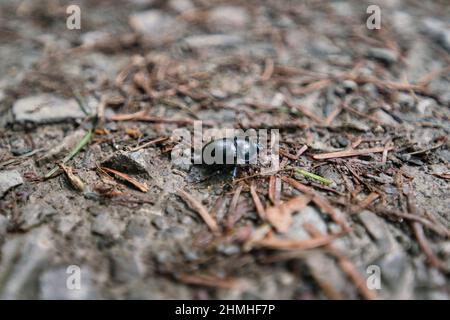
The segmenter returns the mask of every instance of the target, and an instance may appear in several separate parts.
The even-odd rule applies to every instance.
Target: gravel
[[[17,186],[23,184],[23,180],[21,174],[16,170],[8,170],[6,171],[0,171],[0,197],[2,197],[6,192],[12,188]]]

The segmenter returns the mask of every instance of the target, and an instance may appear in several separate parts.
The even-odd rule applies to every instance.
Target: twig
[[[351,157],[352,156],[365,155],[373,153],[378,153],[383,152],[386,150],[391,150],[394,148],[391,146],[383,146],[381,147],[376,147],[364,149],[348,150],[339,151],[335,152],[328,153],[318,154],[313,155],[313,158],[317,160],[321,160],[333,158]]]
[[[288,105],[290,107],[297,111],[301,112],[303,114],[307,117],[311,119],[320,124],[321,123],[324,121],[319,117],[310,112],[302,105],[296,105],[286,102]]]
[[[276,177],[275,175],[271,175],[269,179],[268,194],[270,200],[274,205],[275,203],[275,185]]]
[[[419,222],[428,229],[434,231],[435,233],[445,237],[450,238],[450,231],[445,228],[435,224],[423,217],[414,215],[412,214],[386,208],[379,206],[375,207],[375,212],[387,216],[395,216],[401,219],[407,219],[413,221]]]
[[[197,285],[216,288],[231,289],[237,288],[242,286],[241,282],[235,279],[224,279],[213,276],[207,275],[198,275],[187,273],[182,273],[175,276],[178,280],[184,283],[192,285]]]
[[[282,149],[279,150],[280,155],[281,155],[291,160],[295,160],[294,161],[298,160],[298,156],[290,154],[290,153]]]
[[[412,225],[414,232],[415,235],[419,244],[427,258],[430,264],[434,267],[446,273],[448,272],[448,270],[445,264],[442,260],[438,258],[432,250],[425,236],[422,225],[417,222],[413,222]]]
[[[273,249],[286,250],[304,250],[311,249],[323,246],[329,244],[329,243],[342,235],[342,233],[338,234],[328,235],[316,238],[304,240],[299,240],[285,239],[277,237],[272,235],[265,238],[261,240],[254,242],[254,245]]]
[[[178,194],[182,199],[186,201],[191,208],[197,211],[197,212],[201,217],[207,225],[211,231],[215,234],[219,234],[219,228],[216,221],[215,220],[209,213],[207,209],[197,200],[189,194],[183,190],[182,189],[178,189]]]
[[[266,218],[266,213],[263,205],[256,191],[256,189],[254,184],[253,181],[250,187],[250,191],[251,195],[256,207],[258,214],[262,220],[265,220]]]
[[[422,225],[416,222],[413,222],[412,225],[413,230],[419,244],[419,245],[427,258],[429,263],[434,267],[446,273],[449,271],[446,266],[444,262],[439,259],[432,250],[424,234]],[[419,213],[412,195],[412,191],[410,190],[404,193],[407,198],[408,207],[413,215],[418,215]],[[412,184],[409,185],[412,187]]]
[[[353,140],[349,149],[349,150],[357,148],[363,141],[363,138],[359,136],[357,138]]]
[[[379,194],[375,192],[371,192],[368,196],[353,208],[351,209],[352,213],[358,213],[365,209],[366,208],[373,202],[377,199],[379,198]]]
[[[297,159],[308,149],[308,146],[307,145],[303,145],[301,149],[300,149],[296,155]]]
[[[450,172],[446,172],[444,173],[432,173],[432,175],[433,175],[440,178],[450,180]]]
[[[293,187],[304,193],[308,194],[313,196],[312,200],[323,212],[328,214],[333,220],[335,222],[342,227],[344,231],[349,232],[351,229],[344,220],[339,217],[337,212],[325,198],[321,196],[311,188],[306,186],[299,182],[291,178],[287,177],[282,177],[282,180],[289,184]]]
[[[191,119],[169,119],[152,116],[146,115],[146,111],[141,111],[136,113],[128,114],[119,114],[113,115],[110,119],[110,120],[115,121],[142,121],[146,122],[167,123],[172,123],[182,125],[192,125],[195,121]],[[208,122],[203,124],[208,125]]]
[[[268,195],[269,193],[269,198],[273,204],[277,206],[280,202],[281,184],[281,180],[278,176],[274,175],[271,175],[269,181],[269,188]]]
[[[329,126],[340,113],[342,111],[342,107],[340,105],[333,110],[323,122],[324,127],[325,126]]]
[[[359,116],[370,120],[376,123],[376,124],[380,124],[381,122],[380,120],[370,115],[368,115],[357,110],[345,104],[343,104],[343,108],[346,110],[351,112]]]
[[[301,95],[316,91],[327,87],[333,83],[330,79],[320,79],[305,86],[301,88],[295,89],[291,89],[292,93],[296,95]],[[321,122],[322,121],[318,122],[321,123]]]
[[[272,77],[274,70],[274,62],[272,59],[268,58],[265,62],[265,68],[263,73],[261,76],[261,81],[267,81]]]
[[[447,139],[445,138],[434,146],[421,150],[420,150],[413,152],[407,154],[411,155],[415,155],[428,152],[439,148],[442,146],[443,146]]]
[[[266,215],[267,219],[280,233],[287,232],[292,222],[292,214],[297,211],[302,211],[308,204],[311,200],[312,196],[310,195],[300,195],[289,200],[277,206],[270,207],[266,209]]]
[[[234,194],[228,210],[227,228],[231,230],[236,222],[238,221],[241,216],[241,215],[236,212],[236,209],[239,199],[243,186],[243,184],[239,184]]]
[[[123,173],[116,170],[105,167],[99,167],[99,169],[108,173],[111,173],[116,176],[128,182],[141,191],[145,193],[149,191],[148,187],[145,183],[141,183],[136,180],[128,175],[128,174]]]
[[[388,144],[387,142],[383,151],[382,158],[382,164],[385,164],[387,162],[388,150],[389,152],[388,147],[391,146],[390,142],[388,142]]]
[[[129,150],[132,152],[134,152],[147,147],[151,145],[159,143],[165,141],[169,139],[168,137],[160,137],[145,143],[144,144],[131,149]]]

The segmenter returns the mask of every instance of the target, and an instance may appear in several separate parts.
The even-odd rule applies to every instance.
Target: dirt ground
[[[0,299],[448,299],[450,262],[450,87],[450,6],[448,1],[286,1],[230,1],[179,0],[77,1],[81,11],[81,29],[69,30],[66,25],[68,0],[2,0],[0,10]],[[177,144],[173,130],[184,129],[192,133],[195,120],[202,120],[205,128],[280,129],[280,171],[268,173],[261,164],[241,167],[233,180],[228,172],[211,172],[209,168],[178,163],[170,154]],[[377,4],[381,10],[381,29],[372,31],[366,27],[368,5]],[[68,280],[76,270],[81,271],[80,287],[73,291]]]

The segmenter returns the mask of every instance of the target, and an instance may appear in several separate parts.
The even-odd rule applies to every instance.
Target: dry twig
[[[218,234],[219,232],[219,228],[216,221],[215,220],[209,213],[207,209],[197,200],[189,194],[180,188],[178,191],[178,195],[190,205],[192,209],[194,209],[201,217],[205,222],[209,228],[214,234]]]

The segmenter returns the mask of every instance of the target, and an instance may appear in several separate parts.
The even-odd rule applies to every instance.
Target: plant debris
[[[367,3],[355,0],[294,2],[285,0],[208,2],[193,0],[149,1],[78,1],[82,11],[82,29],[77,32],[61,27],[67,7],[60,1],[1,1],[0,6],[0,250],[0,299],[251,299],[449,299],[450,235],[450,124],[448,6],[444,1],[383,1],[381,29],[367,29]],[[279,151],[270,160],[242,166],[232,173],[233,167],[191,164],[193,142],[206,146],[212,136],[226,134],[227,129],[267,131],[271,147]],[[68,265],[79,265],[83,276],[82,290],[59,290]],[[367,285],[377,267],[381,273],[379,290],[370,290]],[[202,137],[195,136],[201,127]]]
[[[129,183],[135,187],[139,190],[145,193],[149,191],[149,190],[148,186],[144,183],[142,183],[131,177],[127,174],[120,172],[116,170],[105,167],[99,167],[99,171],[100,170],[104,172],[113,174],[114,176],[123,180]]]

